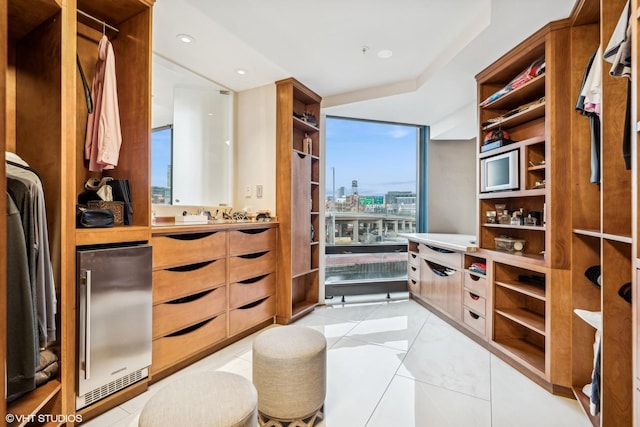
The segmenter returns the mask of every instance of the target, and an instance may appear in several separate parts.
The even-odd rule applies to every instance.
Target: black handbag
[[[112,193],[114,201],[119,201],[124,202],[123,220],[125,225],[133,225],[133,207],[130,187],[128,179],[114,179],[106,183],[112,187]]]
[[[115,224],[115,219],[113,211],[106,209],[95,209],[79,208],[76,217],[76,226],[79,228],[102,228],[113,227]]]

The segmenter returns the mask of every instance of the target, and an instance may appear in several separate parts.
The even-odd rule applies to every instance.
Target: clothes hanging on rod
[[[85,142],[85,157],[89,162],[89,171],[100,172],[104,170],[114,169],[118,165],[120,147],[122,142],[118,101],[114,54],[112,46],[106,35],[103,35],[98,46],[98,53],[91,93],[94,104],[94,111],[88,115]]]
[[[39,347],[44,348],[56,340],[56,293],[50,254],[46,209],[42,182],[38,173],[31,168],[12,161],[6,161],[7,190],[20,213],[29,264],[29,273],[36,315]]]

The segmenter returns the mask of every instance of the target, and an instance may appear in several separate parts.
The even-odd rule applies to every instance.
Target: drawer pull
[[[166,269],[166,270],[176,272],[181,272],[194,271],[205,267],[217,261],[218,260],[212,260],[214,261],[209,261],[193,264],[182,266],[175,267]]]
[[[241,233],[248,234],[253,234],[251,235],[259,234],[265,232],[269,230],[268,228],[264,228],[260,229],[255,229],[237,230],[237,231]]]
[[[252,253],[252,254],[241,255],[237,256],[240,258],[247,259],[255,259],[263,256],[269,252],[270,251],[261,251],[263,252]]]
[[[430,262],[431,261],[426,261],[427,264],[432,271],[437,275],[442,277],[446,277],[451,276],[456,273],[456,270]]]
[[[413,272],[416,272],[417,270],[417,268],[412,266],[410,267]]]
[[[480,297],[480,296],[475,294],[471,292],[469,292],[469,294],[472,300],[474,300],[474,301],[479,299]]]
[[[247,279],[245,280],[239,281],[236,283],[243,284],[252,284],[258,282],[268,276],[268,274],[266,274],[252,278]]]
[[[186,328],[168,335],[165,336],[167,337],[174,337],[184,335],[199,329],[209,323],[215,319],[215,316],[214,318],[208,319],[204,321]]]
[[[202,233],[192,233],[173,235],[169,235],[163,236],[171,239],[187,241],[194,240],[202,239],[208,237],[217,233],[218,232],[206,232]]]
[[[424,245],[428,248],[436,252],[447,254],[454,253],[455,251],[450,250],[437,247],[428,245]]]
[[[476,320],[480,318],[480,316],[470,311],[469,312],[470,316],[475,320]]]
[[[261,304],[269,298],[269,296],[266,297],[259,300],[237,308],[240,310],[250,309],[255,307]]]
[[[209,290],[195,294],[184,297],[174,300],[168,302],[165,304],[182,304],[191,302],[200,299],[214,291],[214,289],[210,290]]]
[[[410,255],[412,259],[416,259],[417,258],[417,254],[413,253],[408,254]]]
[[[413,285],[416,285],[417,283],[418,282],[412,279],[409,280],[411,281]]]

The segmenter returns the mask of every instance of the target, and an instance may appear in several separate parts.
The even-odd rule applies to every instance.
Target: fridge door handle
[[[84,338],[84,347],[83,351],[84,355],[84,363],[85,379],[90,379],[90,347],[91,337],[90,330],[91,308],[91,270],[83,270],[83,285],[85,293],[84,297],[84,317],[82,322],[83,330],[80,335]]]

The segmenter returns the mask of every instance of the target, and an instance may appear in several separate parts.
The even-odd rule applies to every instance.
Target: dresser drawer
[[[272,250],[276,248],[276,228],[259,228],[257,229],[235,230],[229,232],[229,251],[230,255],[246,254],[263,251]]]
[[[418,266],[409,265],[408,267],[408,271],[407,272],[408,278],[412,278],[418,280],[419,280],[419,275],[420,275],[419,271]]]
[[[420,243],[418,246],[419,248],[419,253],[421,257],[426,258],[432,261],[435,261],[446,266],[458,269],[462,269],[463,257],[461,253],[448,250]]]
[[[418,279],[410,277],[408,279],[408,290],[411,292],[419,295],[420,293],[420,284],[419,279]]]
[[[276,297],[274,295],[268,297],[250,304],[234,309],[229,312],[229,329],[230,337],[242,331],[258,324],[275,316],[275,311]]]
[[[270,273],[275,271],[275,251],[266,251],[252,254],[230,257],[229,262],[229,283],[238,282],[250,278],[265,274]]]
[[[211,233],[196,233],[165,236],[152,236],[153,260],[153,269],[157,269],[201,262],[221,258],[226,256],[226,232],[215,232]]]
[[[468,310],[469,309],[464,309],[464,313],[463,317],[464,319],[464,323],[481,334],[481,335],[486,336],[486,322],[485,318]]]
[[[415,267],[419,266],[419,254],[416,252],[408,252],[408,265],[411,266],[415,266]]]
[[[478,295],[469,291],[469,290],[465,289],[464,291],[463,302],[465,307],[470,309],[477,314],[485,316],[486,310],[486,302],[485,298]]]
[[[229,298],[230,302],[229,304],[230,308],[238,307],[267,296],[275,294],[276,288],[275,272],[269,274],[260,276],[231,284],[230,287]]]
[[[468,271],[465,271],[464,278],[464,287],[469,290],[476,294],[486,298],[487,292],[487,286],[486,277],[483,277],[469,273]]]
[[[173,301],[156,305],[153,308],[153,337],[157,338],[182,329],[186,327],[225,311],[226,307],[226,287],[222,286],[212,290]]]
[[[152,272],[153,282],[153,300],[154,304],[168,301],[186,296],[224,284],[226,279],[226,259],[219,259],[214,261],[163,270],[157,270]]]
[[[222,314],[214,318],[164,337],[154,340],[152,346],[152,374],[172,365],[226,338],[226,314]]]

